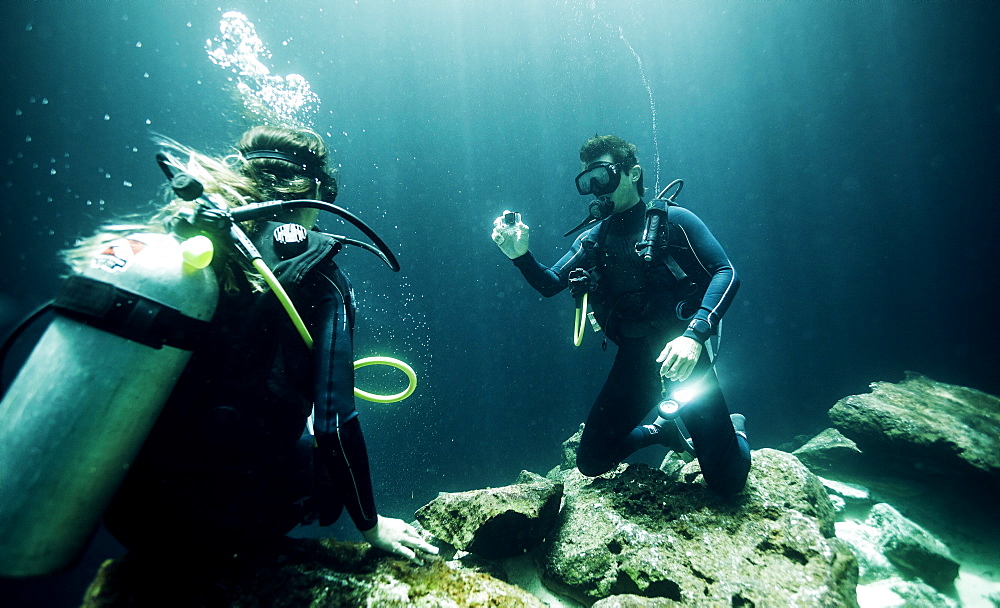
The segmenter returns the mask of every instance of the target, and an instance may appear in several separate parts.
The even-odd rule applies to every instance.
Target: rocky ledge
[[[430,540],[442,548],[442,556],[416,565],[359,544],[296,539],[200,572],[171,573],[171,567],[142,564],[129,557],[106,563],[88,592],[85,607],[151,605],[167,597],[176,605],[249,606],[580,606],[610,607],[667,606],[927,607],[1000,604],[997,545],[1000,523],[997,513],[1000,403],[996,397],[911,374],[901,384],[875,383],[870,394],[845,397],[829,411],[832,427],[786,450],[756,449],[746,489],[734,497],[723,499],[706,488],[696,462],[685,462],[669,454],[659,468],[626,464],[599,478],[583,477],[574,465],[576,435],[565,443],[563,462],[544,476],[524,471],[508,486],[439,495],[415,515]]]

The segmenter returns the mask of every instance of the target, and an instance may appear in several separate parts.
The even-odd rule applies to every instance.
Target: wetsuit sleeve
[[[679,263],[683,259],[688,267],[683,267],[690,277],[706,277],[708,284],[698,310],[692,318],[684,335],[702,342],[718,332],[718,325],[738,291],[740,281],[733,266],[722,247],[704,223],[695,214],[683,208],[673,206],[670,210],[671,234],[671,242],[690,252],[691,256],[679,256]]]
[[[576,239],[572,248],[552,267],[547,268],[536,260],[530,251],[512,260],[514,264],[533,288],[545,297],[550,297],[557,294],[567,287],[569,274],[572,270],[580,265],[584,252],[582,242],[587,233],[585,233]]]
[[[354,402],[353,334],[352,292],[348,280],[335,266],[314,271],[314,293],[316,297],[310,328],[314,338],[313,353],[314,381],[314,429],[319,457],[340,494],[346,509],[359,530],[364,531],[372,528],[378,523],[366,446]]]

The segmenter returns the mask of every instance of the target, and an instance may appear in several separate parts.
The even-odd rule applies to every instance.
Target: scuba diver
[[[614,363],[586,421],[577,454],[577,468],[587,477],[609,472],[634,451],[658,443],[680,455],[697,457],[707,486],[726,496],[742,491],[750,466],[750,450],[742,414],[730,415],[714,369],[713,337],[740,284],[734,269],[718,241],[696,215],[672,201],[661,196],[677,182],[671,184],[654,200],[644,204],[643,169],[638,163],[636,146],[614,135],[596,136],[584,142],[579,155],[584,169],[575,179],[579,194],[597,197],[589,203],[589,216],[566,236],[586,227],[568,252],[553,266],[546,268],[529,253],[529,227],[522,222],[518,213],[507,211],[495,220],[491,237],[534,289],[548,298],[568,287],[578,303],[574,342],[582,340],[586,303],[592,304],[591,323],[618,347]],[[640,424],[658,402],[658,416],[654,424]]]
[[[282,538],[300,523],[332,524],[345,509],[366,541],[376,547],[413,559],[416,552],[437,553],[407,522],[377,514],[365,440],[355,404],[353,343],[356,303],[350,281],[333,259],[345,242],[359,242],[313,230],[320,208],[339,209],[344,217],[354,217],[332,204],[337,194],[337,175],[326,170],[328,150],[321,137],[310,130],[258,125],[242,134],[232,155],[216,159],[166,139],[158,161],[174,186],[168,203],[147,225],[109,226],[63,254],[76,275],[127,276],[125,270],[145,259],[148,269],[166,265],[143,253],[166,239],[176,246],[175,234],[188,238],[216,221],[220,234],[196,237],[215,243],[214,253],[200,261],[210,273],[214,315],[174,327],[172,340],[191,352],[189,360],[168,381],[150,376],[143,388],[152,394],[165,382],[163,408],[150,417],[151,430],[138,440],[134,462],[123,459],[111,468],[128,472],[111,484],[102,518],[108,530],[133,554],[161,559],[181,555],[224,556]],[[162,357],[177,351],[166,338],[152,349],[135,344],[136,336],[168,317],[154,303],[138,306],[156,295],[133,288],[109,307],[132,306],[117,337],[105,333],[101,339],[118,340]],[[102,449],[142,422],[138,406],[126,411],[129,418],[116,434],[112,415],[98,422],[100,435],[86,450]],[[55,323],[72,318],[108,291],[100,281],[83,281],[83,296],[60,308]],[[20,542],[26,562],[37,558],[40,563],[26,574],[43,573],[62,564],[49,565],[29,553],[36,544],[16,536],[23,526],[2,532]],[[91,351],[92,361],[110,371],[138,362]],[[32,482],[4,474],[4,500],[22,500],[17,488]],[[39,524],[46,528],[85,528],[52,515]],[[88,318],[70,328],[75,332],[101,327],[107,321]],[[104,401],[138,399],[115,388]],[[23,433],[9,432],[3,439],[12,451]],[[76,496],[58,496],[60,510],[76,503]],[[382,259],[398,270],[395,259],[386,247]],[[96,386],[103,374],[99,368],[86,381]],[[4,404],[18,400],[16,382]],[[285,304],[298,304],[298,323]],[[72,449],[77,438],[68,432],[64,442]],[[226,238],[229,227],[244,240]],[[199,191],[182,194],[194,181]],[[83,398],[64,400],[82,407]],[[26,508],[12,516],[27,519]],[[20,575],[17,564],[4,568]]]

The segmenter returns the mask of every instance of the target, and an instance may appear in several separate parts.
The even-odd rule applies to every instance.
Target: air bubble
[[[257,34],[255,27],[242,13],[231,11],[223,14],[220,24],[220,36],[207,41],[205,47],[210,60],[217,65],[234,73],[237,89],[248,112],[270,120],[306,127],[312,127],[312,116],[317,112],[320,99],[311,89],[309,82],[300,75],[290,74],[284,77],[272,74],[263,61],[271,58],[271,54]]]
[[[660,179],[660,156],[658,140],[658,130],[655,101],[650,84],[645,74],[642,59],[638,53],[629,42],[625,36],[623,29],[619,26],[617,29],[618,37],[625,45],[631,53],[637,62],[640,78],[647,92],[650,105],[651,117],[651,129],[653,138],[654,150],[654,161],[656,169],[656,173],[654,191],[657,192],[661,189],[659,185]],[[595,17],[610,29],[614,29],[597,11],[596,2],[591,2],[591,8],[595,13]]]

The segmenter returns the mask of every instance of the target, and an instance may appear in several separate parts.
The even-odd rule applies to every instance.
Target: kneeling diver
[[[495,220],[491,237],[537,291],[548,298],[568,287],[577,300],[593,304],[593,321],[618,348],[612,368],[588,415],[577,454],[579,472],[592,477],[608,472],[636,450],[658,442],[678,452],[695,452],[707,485],[725,495],[742,490],[750,467],[750,453],[742,415],[729,413],[715,373],[713,353],[705,352],[740,284],[731,263],[714,236],[696,215],[665,198],[643,203],[642,169],[636,158],[636,146],[614,136],[595,136],[584,143],[579,154],[584,168],[575,180],[578,193],[597,197],[589,203],[590,216],[568,234],[587,227],[566,254],[552,267],[544,267],[528,252],[529,230],[516,213],[508,212]],[[658,401],[677,403],[679,389],[691,389],[695,384],[698,392],[678,414],[691,438],[679,437],[667,424],[672,412],[651,425],[639,425]],[[582,306],[578,310],[574,341],[582,340]]]

